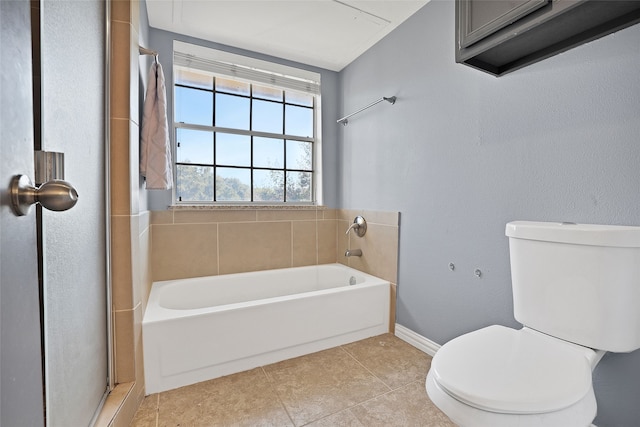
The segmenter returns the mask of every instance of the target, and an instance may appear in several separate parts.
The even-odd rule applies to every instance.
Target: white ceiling
[[[363,53],[426,4],[428,0],[146,0],[149,22],[152,27],[286,59],[335,71],[339,71]]]

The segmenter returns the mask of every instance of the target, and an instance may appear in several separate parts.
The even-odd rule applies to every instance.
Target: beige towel
[[[146,189],[171,189],[173,185],[171,150],[167,117],[167,108],[165,79],[161,65],[157,61],[152,64],[149,74],[143,110],[140,157],[140,174],[146,178]]]

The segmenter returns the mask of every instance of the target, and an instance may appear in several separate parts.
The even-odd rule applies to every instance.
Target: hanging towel
[[[173,184],[171,150],[167,117],[167,110],[166,91],[164,74],[160,63],[156,60],[150,68],[143,110],[140,155],[140,174],[146,178],[146,189],[171,189]]]

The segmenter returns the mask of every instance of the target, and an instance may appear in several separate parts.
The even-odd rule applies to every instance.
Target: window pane
[[[253,88],[253,97],[282,102],[283,98],[283,90],[279,89],[256,85],[254,83]]]
[[[175,83],[177,84],[195,87],[212,90],[213,88],[213,76],[209,74],[203,73],[198,71],[180,67],[176,67],[175,72]]]
[[[209,164],[213,165],[213,132],[177,128],[177,162],[184,163],[190,163]]]
[[[220,77],[216,77],[216,90],[218,91],[235,94],[250,96],[250,84],[230,79]]]
[[[284,202],[284,171],[264,170],[254,170],[254,201]]]
[[[177,184],[176,193],[179,201],[213,201],[213,167],[193,166],[177,165]]]
[[[313,107],[313,95],[301,92],[287,91],[285,95],[285,99],[287,103],[290,103],[309,107]]]
[[[276,133],[282,134],[283,128],[283,113],[282,104],[268,101],[255,100],[253,101],[252,122],[252,130],[257,131]]]
[[[210,126],[212,125],[213,110],[212,93],[204,90],[193,89],[175,86],[175,121],[180,122]]]
[[[295,169],[312,170],[312,143],[308,142],[287,140],[286,145],[287,151],[286,153],[287,169]]]
[[[249,106],[250,104],[249,99],[237,96],[222,94],[216,94],[216,102],[215,125],[221,127],[249,130]]]
[[[313,109],[302,107],[286,105],[285,110],[285,114],[286,118],[285,123],[285,134],[306,137],[313,137]]]
[[[251,181],[250,174],[250,169],[226,168],[220,168],[216,168],[216,201],[251,201],[250,183]]]
[[[284,166],[284,140],[278,139],[258,137],[253,138],[254,143],[253,150],[253,163],[254,167],[283,168]]]
[[[287,172],[287,202],[311,202],[311,192],[312,172]]]
[[[222,133],[218,132],[216,135],[216,164],[221,165],[246,166],[251,166],[251,143],[250,136],[246,135],[239,135]]]

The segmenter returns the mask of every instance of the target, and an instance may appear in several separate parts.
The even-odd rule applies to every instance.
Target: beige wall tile
[[[129,169],[128,178],[129,180],[130,214],[138,214],[140,210],[139,207],[139,201],[140,197],[139,192],[139,132],[140,132],[137,124],[130,120],[129,123],[130,130],[129,131],[129,146],[128,144],[129,151],[127,156],[129,164],[128,169]]]
[[[152,283],[150,263],[151,265],[151,232],[150,228],[146,228],[139,237],[140,252],[140,256],[138,260],[140,264],[140,278],[139,283],[140,301],[142,304],[143,313],[146,308]]]
[[[112,284],[113,304],[116,310],[127,310],[134,308],[133,293],[132,269],[130,216],[111,216],[111,254]]]
[[[126,0],[127,1],[119,0],[115,0],[110,2],[111,6],[111,21],[120,21],[125,23],[129,23],[131,18],[130,19],[131,12],[130,5],[130,1]]]
[[[396,312],[397,290],[397,285],[394,283],[390,283],[390,308],[389,331],[391,334],[395,334]]]
[[[130,204],[131,198],[129,180],[130,172],[129,174],[130,163],[129,158],[130,128],[128,119],[111,119],[110,168],[111,189],[110,193],[111,201],[111,213],[114,215],[128,215],[131,210]]]
[[[156,281],[173,279],[214,275],[218,274],[217,259],[217,224],[180,224],[178,225],[153,225],[151,237],[151,258],[152,280]]]
[[[115,331],[115,374],[117,383],[128,382],[135,381],[135,358],[134,310],[114,311]]]
[[[337,234],[336,236],[337,229],[336,220],[330,219],[332,220],[320,220],[317,222],[318,248],[318,264],[335,263],[337,260]]]
[[[134,342],[134,368],[136,384],[137,387],[144,384],[143,348],[142,335],[142,323],[144,312],[141,304],[138,304],[134,310],[134,322],[133,326]]]
[[[256,221],[256,211],[252,209],[250,210],[204,210],[176,210],[173,214],[175,224],[186,223],[196,224],[203,223],[234,222],[247,222]]]
[[[140,119],[139,112],[140,99],[139,86],[140,75],[139,62],[139,35],[134,25],[129,25],[130,36],[129,41],[129,79],[130,83],[129,90],[129,118],[138,125]]]
[[[292,256],[292,238],[290,222],[263,222],[259,223],[229,223],[219,224],[219,250],[220,274],[273,269],[290,267]]]
[[[113,390],[109,393],[97,419],[94,427],[112,427],[114,418],[117,416],[119,410],[130,395],[132,388],[133,390],[134,382],[130,382],[128,383],[123,383],[117,384]]]
[[[344,256],[345,252],[349,247],[349,236],[345,233],[351,223],[345,220],[336,220],[336,250],[337,262],[348,266],[348,258]]]
[[[174,216],[174,211],[170,210],[165,210],[161,211],[150,211],[150,224],[172,224]]]
[[[257,210],[257,221],[275,221],[290,220],[294,221],[305,220],[316,220],[317,214],[316,210],[308,210],[310,209],[303,210],[286,209],[282,210]]]
[[[139,31],[140,15],[140,2],[137,0],[132,0],[128,3],[130,3],[131,23],[136,31]]]
[[[141,257],[140,237],[140,233],[139,229],[140,223],[139,215],[134,215],[130,217],[130,225],[131,233],[130,237],[131,255],[131,267],[132,289],[132,295],[133,307],[137,306],[141,302],[142,288],[140,281],[142,272],[142,265],[140,261]]]
[[[336,219],[337,215],[337,213],[336,209],[332,209],[326,208],[328,209],[319,209],[318,212],[318,219],[326,219],[324,220],[332,219]]]
[[[110,96],[110,100],[111,118],[117,118],[130,119],[130,110],[131,88],[130,84],[131,66],[130,57],[131,59],[131,27],[129,23],[114,21],[112,24],[112,44],[111,48],[112,52]]]
[[[135,415],[135,413],[139,407],[141,403],[142,399],[136,392],[138,384],[134,383],[132,389],[125,399],[120,407],[118,412],[114,418],[113,421],[112,427],[130,427],[131,422]]]
[[[317,237],[316,221],[293,221],[292,223],[293,241],[292,266],[294,267],[310,265],[316,265],[318,262]]]
[[[364,237],[360,238],[350,232],[350,248],[360,248],[364,254],[360,257],[350,257],[348,263],[349,266],[392,282],[397,283],[398,232],[398,227],[370,224]]]

